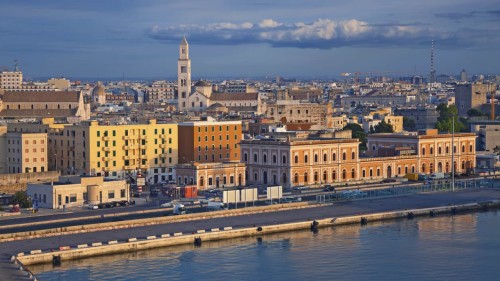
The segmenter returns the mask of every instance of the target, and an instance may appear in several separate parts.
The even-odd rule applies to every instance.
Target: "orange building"
[[[242,121],[195,121],[193,122],[184,122],[178,124],[179,158],[179,164],[185,164],[195,162],[206,163],[211,162],[240,161],[240,149],[239,144],[242,138]]]
[[[449,173],[451,169],[451,161],[453,157],[457,173],[465,173],[475,167],[475,135],[470,133],[458,134],[454,135],[455,153],[452,158],[451,151],[452,136],[448,134],[439,134],[434,130],[428,130],[417,134],[373,134],[368,137],[368,157],[359,157],[359,141],[355,139],[313,138],[287,138],[244,140],[241,144],[242,161],[247,165],[246,178],[246,183],[253,185],[281,185],[287,187],[306,185],[316,185],[358,181],[359,182],[396,177],[402,177],[409,173],[422,173],[429,174],[438,172]]]

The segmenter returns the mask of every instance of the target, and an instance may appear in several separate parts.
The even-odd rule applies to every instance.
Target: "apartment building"
[[[7,173],[20,173],[43,172],[48,171],[48,160],[47,137],[47,133],[31,133],[7,132]]]
[[[0,74],[0,89],[9,90],[20,88],[22,84],[23,74],[21,71],[1,71]]]
[[[178,124],[179,142],[179,163],[184,164],[196,162],[202,163],[236,161],[240,161],[240,149],[239,144],[242,138],[242,121],[195,121],[193,122],[184,122]]]
[[[62,174],[104,175],[125,178],[140,173],[146,176],[147,182],[156,183],[174,178],[174,167],[178,162],[178,147],[177,124],[157,124],[155,120],[149,120],[148,124],[112,125],[103,125],[95,121],[87,121],[77,125],[66,125],[60,132],[50,135],[49,141],[50,151],[50,170],[60,170]]]

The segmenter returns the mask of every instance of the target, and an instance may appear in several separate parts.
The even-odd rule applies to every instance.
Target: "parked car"
[[[90,204],[86,207],[89,209],[95,210],[100,208],[99,207],[99,206],[95,204]]]

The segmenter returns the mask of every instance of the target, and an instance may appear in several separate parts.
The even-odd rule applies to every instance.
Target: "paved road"
[[[490,190],[470,190],[451,193],[432,193],[386,198],[341,202],[322,207],[302,209],[252,215],[248,215],[166,224],[125,229],[77,234],[0,243],[0,272],[7,272],[10,266],[7,262],[11,255],[20,252],[25,252],[35,249],[53,249],[62,246],[96,242],[103,242],[111,240],[125,240],[131,237],[144,237],[150,235],[179,232],[188,233],[201,229],[208,229],[229,226],[236,228],[294,222],[332,217],[336,217],[404,209],[427,208],[443,206],[450,204],[461,204],[477,202],[483,202],[500,199],[500,190],[488,189]]]

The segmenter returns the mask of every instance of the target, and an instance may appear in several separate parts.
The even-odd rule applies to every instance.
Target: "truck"
[[[434,173],[430,175],[429,179],[434,180],[443,179],[445,178],[445,174],[443,173]]]
[[[207,207],[208,210],[220,210],[224,208],[224,203],[220,202],[209,201]]]
[[[175,204],[173,207],[173,214],[175,215],[179,215],[186,214],[186,210],[184,205],[182,204]]]
[[[404,177],[408,179],[410,181],[418,181],[419,179],[419,174],[415,173],[408,173],[410,174],[406,174]]]

